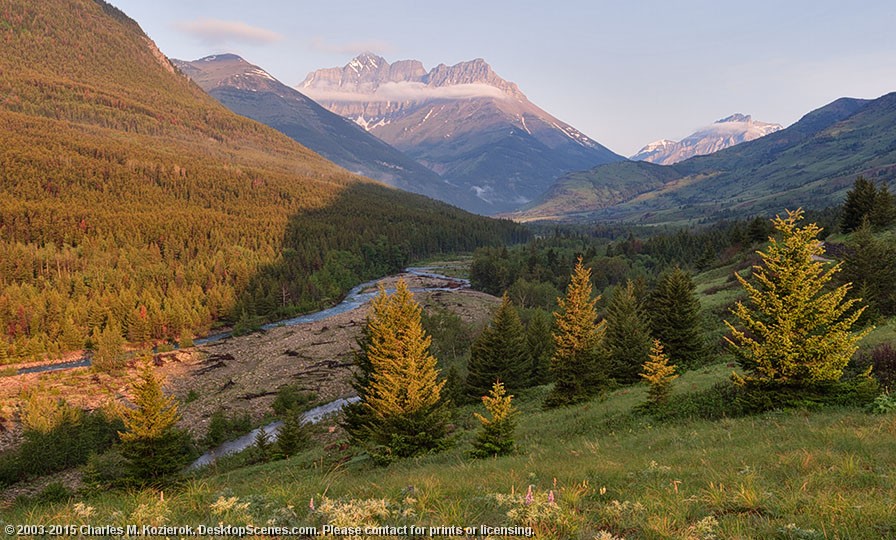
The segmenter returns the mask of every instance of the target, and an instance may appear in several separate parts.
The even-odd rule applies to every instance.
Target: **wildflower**
[[[312,512],[315,511],[314,497],[311,497],[309,505],[309,508]]]
[[[532,504],[534,501],[534,497],[532,491],[532,485],[529,485],[527,491],[525,498],[525,503],[527,506]]]
[[[553,490],[550,490],[548,496],[548,503],[550,504],[554,504],[555,501],[554,494]]]
[[[79,517],[88,518],[94,514],[95,508],[90,506],[85,505],[83,502],[79,502],[74,505],[73,513]]]

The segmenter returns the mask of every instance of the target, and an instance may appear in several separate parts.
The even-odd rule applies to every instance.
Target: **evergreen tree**
[[[415,301],[405,282],[399,279],[394,294],[388,296],[382,286],[377,297],[372,301],[358,361],[359,373],[356,383],[364,386],[359,389],[360,405],[351,409],[344,425],[354,443],[363,447],[376,459],[383,462],[443,449],[447,433],[447,405],[440,395],[445,381],[439,381],[436,360],[429,352],[430,338],[423,329],[420,318],[421,308]]]
[[[476,417],[481,423],[481,430],[473,444],[471,456],[480,458],[507,455],[513,451],[514,445],[514,433],[516,426],[516,417],[517,411],[512,404],[513,395],[507,395],[503,384],[499,381],[494,383],[488,395],[482,397],[483,403],[491,418],[487,418],[475,412]]]
[[[671,392],[671,383],[679,376],[675,374],[675,366],[669,364],[669,358],[664,352],[660,340],[654,338],[648,360],[644,364],[640,376],[648,382],[649,386],[647,402],[642,406],[648,410],[653,410],[666,403]]]
[[[189,455],[189,439],[187,434],[175,427],[180,418],[174,398],[164,395],[160,382],[153,371],[152,364],[148,362],[141,368],[137,380],[132,386],[134,408],[126,409],[123,416],[125,430],[118,433],[122,443],[122,455],[126,458],[131,477],[139,483],[157,484],[169,480],[181,471]]]
[[[91,363],[92,367],[96,370],[101,371],[109,371],[123,367],[126,361],[123,350],[125,343],[120,327],[116,320],[110,319],[103,330],[95,337],[95,348]]]
[[[446,400],[454,404],[460,404],[468,401],[468,397],[466,393],[466,382],[459,369],[457,365],[452,365],[446,370],[445,384],[442,390],[442,394]]]
[[[151,322],[148,310],[146,306],[141,304],[134,312],[131,317],[132,321],[128,328],[128,336],[130,341],[139,344],[145,344],[149,342],[151,338]]]
[[[658,339],[665,345],[665,349],[671,360],[678,366],[692,368],[701,364],[705,353],[705,346],[701,330],[700,304],[695,292],[696,288],[689,273],[678,267],[662,275],[648,298],[648,309],[652,336]]]
[[[274,444],[273,446],[270,436],[263,425],[258,431],[254,440],[254,447],[259,461],[264,462],[270,461],[272,457]]]
[[[873,207],[868,216],[872,227],[876,230],[884,230],[896,223],[896,203],[894,203],[893,196],[886,184],[882,184],[875,197]]]
[[[532,375],[532,383],[536,385],[545,384],[551,382],[550,361],[553,351],[553,341],[550,314],[540,309],[533,312],[527,326],[526,339],[529,355],[532,361],[531,371]]]
[[[304,421],[304,417],[303,413],[296,409],[290,409],[286,413],[279,428],[276,443],[278,454],[283,457],[290,457],[309,446],[311,441],[310,434],[311,424]]]
[[[848,250],[844,258],[842,281],[852,283],[854,296],[861,297],[869,306],[873,314],[888,316],[896,314],[896,247],[885,241],[875,237],[867,220],[847,240]]]
[[[813,223],[803,227],[798,226],[803,210],[787,211],[787,218],[777,217],[772,221],[781,238],[773,238],[766,252],[760,252],[762,265],[753,267],[753,285],[739,275],[734,274],[746,291],[750,307],[739,301],[731,311],[741,322],[743,331],[726,322],[732,336],[726,339],[747,374],[747,382],[772,383],[800,386],[836,381],[841,377],[843,369],[857,348],[857,343],[867,332],[854,333],[850,330],[865,308],[854,309],[858,299],[845,300],[849,283],[826,292],[825,286],[840,269],[840,264],[825,269],[825,263],[814,259],[824,254],[824,248],[817,238],[821,229]]]
[[[634,285],[630,279],[624,287],[616,287],[610,299],[606,313],[606,332],[605,345],[609,354],[610,370],[609,376],[621,384],[631,384],[638,381],[641,367],[647,360],[651,345],[650,330],[645,316],[635,293]]]
[[[79,350],[84,348],[84,336],[75,324],[71,316],[67,316],[64,320],[61,327],[59,339],[60,344],[65,351],[72,351]]]
[[[855,181],[852,189],[848,191],[841,211],[840,226],[842,232],[847,233],[854,231],[861,226],[863,219],[870,215],[874,209],[877,195],[877,190],[874,184],[862,176],[858,176]]]
[[[583,266],[581,257],[579,258],[572,274],[565,298],[558,298],[558,310],[554,312],[555,328],[553,334],[555,350],[551,360],[551,372],[556,383],[546,400],[546,406],[561,406],[581,402],[597,394],[605,383],[606,370],[601,361],[601,347],[605,334],[605,322],[596,323],[597,315],[595,307],[598,298],[592,298],[591,271]]]
[[[511,390],[517,390],[531,385],[531,363],[526,342],[525,331],[518,314],[506,293],[491,322],[474,342],[471,349],[466,385],[468,396],[480,397],[488,392],[496,380],[500,380]]]
[[[760,216],[756,216],[748,223],[746,234],[751,243],[762,243],[766,242],[771,231],[770,230],[768,221]]]

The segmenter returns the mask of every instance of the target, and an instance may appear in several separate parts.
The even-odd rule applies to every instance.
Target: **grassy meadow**
[[[620,389],[603,399],[568,409],[545,411],[540,407],[547,388],[541,386],[516,397],[520,413],[516,455],[475,461],[465,456],[475,431],[459,428],[453,448],[446,452],[378,468],[365,458],[340,459],[341,447],[317,448],[292,459],[223,472],[207,471],[165,491],[84,492],[54,503],[23,500],[3,513],[4,524],[41,523],[172,525],[201,524],[319,526],[323,525],[522,526],[539,538],[882,538],[896,536],[896,443],[896,415],[876,415],[854,408],[776,412],[743,418],[660,422],[631,412],[647,395],[643,387]],[[722,364],[683,374],[674,388],[679,395],[703,390],[729,376],[731,369]],[[473,427],[473,405],[457,411],[458,428]]]

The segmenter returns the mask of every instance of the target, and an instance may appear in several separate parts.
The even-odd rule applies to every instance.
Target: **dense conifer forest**
[[[0,60],[0,120],[5,125],[0,136],[0,346],[6,359],[39,359],[98,345],[102,333],[119,334],[135,346],[190,338],[220,323],[243,321],[246,325],[330,304],[356,283],[392,272],[420,257],[521,240],[527,234],[516,225],[473,216],[436,202],[366,182],[333,165],[272,130],[229,112],[174,70],[134,22],[105,2],[72,2],[11,2],[0,7],[0,39],[5,45]]]

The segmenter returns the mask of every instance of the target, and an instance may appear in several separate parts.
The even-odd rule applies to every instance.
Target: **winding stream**
[[[381,279],[377,279],[360,284],[351,289],[340,303],[332,307],[308,314],[263,325],[260,330],[268,330],[282,326],[291,326],[324,320],[330,317],[353,310],[365,304],[377,294],[375,286]],[[412,292],[447,291],[467,288],[471,285],[467,279],[451,277],[436,273],[434,267],[408,267],[403,272],[420,277],[445,280],[457,285],[453,287],[443,287],[413,288]],[[86,355],[74,361],[20,368],[16,374],[34,373],[56,371],[91,366],[90,355]],[[194,340],[194,345],[198,346],[223,340],[232,337],[232,332],[222,332]],[[394,292],[394,289],[387,289],[388,292]]]
[[[313,313],[264,325],[261,329],[266,330],[281,326],[293,326],[305,323],[321,321],[335,315],[347,312],[360,307],[377,295],[377,290],[371,290],[379,280],[375,280],[358,285],[350,290],[343,301],[335,306]],[[211,464],[220,457],[245,450],[255,444],[256,438],[261,430],[265,431],[272,442],[276,440],[282,421],[277,421],[254,430],[238,438],[224,443],[202,455],[189,466],[188,470],[194,470]],[[445,276],[434,272],[434,267],[414,267],[405,269],[405,272],[419,277],[446,280],[457,285],[453,287],[431,287],[410,289],[415,292],[445,291],[469,288],[469,280]],[[304,422],[317,423],[330,414],[336,413],[349,404],[360,400],[356,395],[335,400],[306,411],[303,415]],[[231,333],[222,333],[195,340],[196,345],[217,341],[230,337]],[[395,289],[387,289],[389,293]]]
[[[373,280],[358,285],[351,289],[340,303],[332,307],[316,312],[263,325],[261,330],[268,330],[282,326],[291,326],[324,320],[335,315],[354,310],[368,302],[377,295],[376,284],[381,280]],[[271,441],[276,440],[282,421],[277,421],[254,430],[238,438],[224,443],[202,455],[187,468],[191,470],[212,464],[217,459],[222,456],[242,451],[253,445],[260,430],[265,430]],[[467,279],[446,276],[435,272],[436,268],[430,267],[409,267],[403,272],[419,277],[443,280],[449,282],[453,286],[437,287],[411,288],[412,292],[449,291],[469,288],[470,284]],[[303,415],[304,422],[316,423],[322,420],[325,416],[338,412],[345,406],[358,400],[357,395],[346,398],[340,398],[306,411]],[[77,360],[54,364],[28,367],[19,369],[18,374],[55,371],[90,366],[90,356],[85,356]],[[232,332],[224,332],[193,340],[196,346],[220,341],[232,337]],[[389,293],[395,289],[387,289]]]
[[[347,312],[360,307],[377,295],[377,290],[371,290],[379,280],[374,280],[359,285],[351,289],[342,302],[332,307],[313,313],[264,325],[262,329],[267,330],[280,326],[291,326],[324,320],[335,315]],[[254,430],[238,438],[224,443],[202,455],[189,466],[188,470],[194,470],[211,464],[220,457],[242,451],[254,445],[259,432],[264,429],[271,441],[276,440],[282,421],[277,421]],[[438,287],[412,288],[413,292],[445,291],[469,288],[469,280],[451,277],[436,273],[432,267],[410,267],[404,272],[420,277],[444,280],[457,285],[453,287]],[[357,395],[346,398],[341,398],[306,411],[303,415],[304,422],[316,423],[322,420],[325,416],[338,412],[345,406],[358,400]],[[205,344],[229,338],[231,333],[222,333],[195,340],[196,345]],[[389,293],[395,289],[387,289]]]
[[[193,470],[213,464],[220,457],[242,451],[254,445],[256,438],[262,429],[266,432],[271,442],[276,440],[283,421],[277,421],[258,428],[236,439],[228,441],[205,453],[188,466],[188,470]],[[356,396],[341,398],[311,409],[302,414],[304,423],[318,423],[326,416],[340,411],[345,406],[360,399]]]

